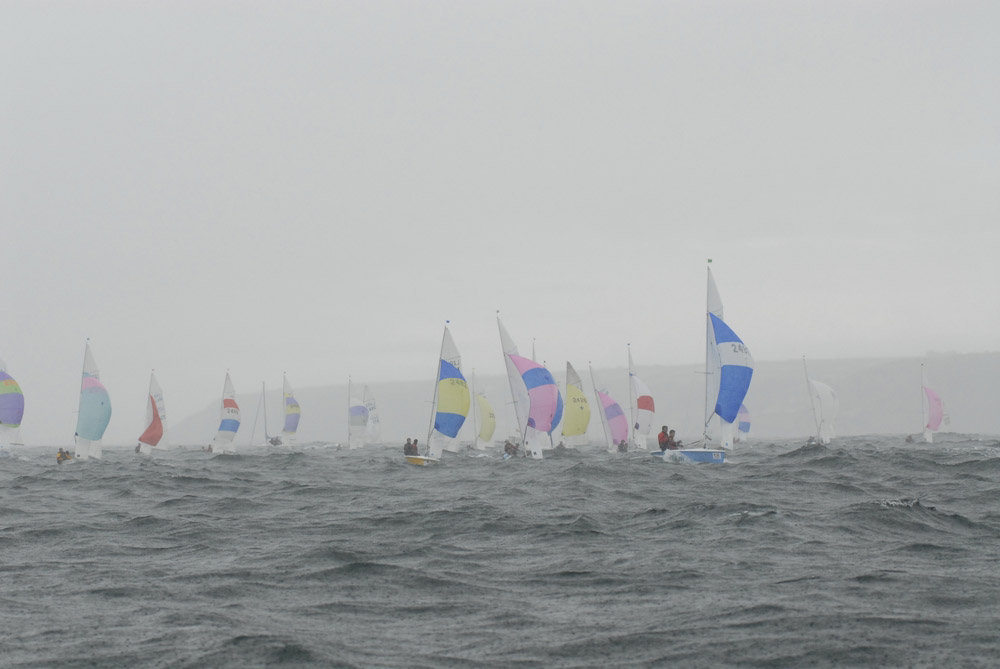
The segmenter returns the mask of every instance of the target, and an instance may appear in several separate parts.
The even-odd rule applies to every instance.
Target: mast
[[[473,427],[474,433],[473,444],[473,448],[478,449],[478,444],[480,429],[478,417],[478,400],[475,389],[475,371],[473,367],[471,375],[471,400],[473,415]]]
[[[262,381],[262,395],[261,400],[264,419],[265,446],[269,443],[270,436],[269,434],[267,422],[266,395],[265,383],[266,382]]]
[[[709,347],[710,343],[709,334],[711,330],[711,322],[709,317],[711,296],[711,273],[710,269],[711,259],[708,259],[706,269],[707,273],[706,286],[706,337],[705,374],[705,391],[704,414],[703,434],[706,444],[709,440],[708,435],[708,428],[710,417],[708,412],[709,400]]]
[[[930,441],[927,438],[928,431],[926,427],[929,419],[928,414],[928,403],[926,399],[926,391],[925,389],[927,385],[925,364],[921,362],[921,386],[920,390],[921,422],[921,431],[926,441]]]
[[[820,433],[820,422],[816,412],[814,397],[812,390],[812,386],[808,374],[805,355],[802,356],[802,357],[806,383],[807,385],[807,392],[810,399],[810,403],[816,427],[816,439],[822,441]]]
[[[347,429],[347,448],[351,449],[351,413],[350,411],[351,407],[351,375],[348,376],[347,393]]]
[[[628,358],[628,386],[629,408],[629,415],[630,419],[629,424],[630,443],[634,443],[636,438],[637,418],[637,410],[635,392],[633,385],[634,365],[631,354],[630,342],[627,344]]]
[[[256,428],[261,409],[261,403],[263,399],[263,381],[262,383],[262,394],[258,401],[257,407],[255,411],[255,416],[252,424],[251,431],[248,441],[248,445],[252,447]],[[266,444],[266,413],[265,411],[265,446]],[[225,390],[224,392],[224,398],[225,396]]]
[[[439,385],[441,370],[441,353],[443,349],[448,326],[451,321],[446,320],[439,349],[439,355],[437,360],[436,369],[434,376],[434,387],[427,440],[427,447],[429,450],[434,428],[437,405]]]

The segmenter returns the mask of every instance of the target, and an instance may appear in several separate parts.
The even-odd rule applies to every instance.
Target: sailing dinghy
[[[651,430],[655,413],[655,404],[649,388],[636,373],[630,345],[628,345],[629,398],[631,435],[630,450],[647,449],[647,438]]]
[[[546,368],[533,360],[520,356],[516,345],[503,325],[498,313],[497,320],[503,354],[513,401],[513,405],[524,454],[535,459],[542,459],[542,449],[547,442],[551,446],[551,433],[558,424],[562,413],[562,400],[554,379]]]
[[[155,376],[155,372],[151,372],[146,407],[146,426],[143,432],[139,437],[135,452],[145,454],[149,454],[161,444],[165,433],[166,425],[166,416],[164,400],[162,390]]]
[[[210,452],[229,454],[235,454],[236,450],[233,442],[240,425],[240,410],[235,398],[235,391],[228,370],[225,377],[220,414],[220,424],[212,443],[209,447]]]
[[[285,445],[291,446],[295,438],[297,431],[301,415],[301,409],[299,404],[294,396],[293,390],[287,378],[287,374],[283,374],[283,396],[284,422],[281,434],[281,439]]]
[[[805,356],[803,356],[803,366],[813,415],[816,428],[816,433],[814,437],[810,437],[810,443],[830,444],[835,435],[834,428],[834,421],[839,410],[839,399],[833,388],[826,384],[812,379],[808,373]]]
[[[92,354],[88,339],[86,343],[80,393],[78,419],[75,437],[74,459],[102,459],[102,447],[101,440],[111,418],[111,407],[109,395],[99,378],[99,371]]]
[[[939,394],[927,386],[927,377],[925,367],[921,363],[922,387],[922,415],[924,426],[922,435],[925,443],[933,443],[933,434],[938,431],[942,423],[947,423],[943,402]]]
[[[595,392],[597,403],[601,410],[601,416],[605,437],[605,444],[608,452],[614,453],[627,451],[627,441],[629,430],[629,425],[621,406],[611,396],[606,388],[599,386],[595,379],[592,367],[590,373]]]
[[[439,462],[444,450],[456,451],[458,434],[468,416],[470,405],[470,392],[466,381],[461,371],[461,358],[446,323],[443,333],[438,362],[427,442],[428,450],[426,455],[412,454],[405,455],[406,461],[411,464],[424,466]]]
[[[709,266],[707,272],[705,393],[705,413],[703,442],[706,446],[714,442],[718,444],[718,448],[684,448],[666,453],[682,455],[696,462],[723,463],[726,458],[726,450],[732,449],[737,428],[735,422],[747,393],[753,373],[754,363],[748,347],[723,319],[723,306]],[[663,456],[664,452],[654,451],[653,455]]]

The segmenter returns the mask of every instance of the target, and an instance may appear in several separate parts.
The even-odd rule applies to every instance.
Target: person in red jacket
[[[668,426],[664,425],[663,424],[661,432],[657,435],[658,442],[661,452],[667,450],[668,444],[669,443]]]

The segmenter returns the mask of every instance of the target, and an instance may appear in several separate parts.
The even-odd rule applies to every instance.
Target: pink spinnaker
[[[923,387],[928,403],[928,421],[925,427],[932,431],[937,431],[943,419],[943,406],[941,398],[936,392],[925,386]]]

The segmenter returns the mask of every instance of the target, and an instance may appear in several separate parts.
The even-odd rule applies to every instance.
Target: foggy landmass
[[[951,423],[941,430],[973,434],[1000,434],[1000,415],[996,410],[999,393],[995,382],[1000,376],[1000,353],[936,354],[924,358],[807,360],[810,378],[832,386],[840,398],[840,411],[834,426],[838,435],[918,433],[922,426],[921,362],[925,364],[929,386],[941,396]],[[802,360],[758,361],[746,403],[752,417],[751,438],[778,438],[808,436],[815,431]],[[702,365],[664,366],[638,367],[637,374],[651,387],[656,405],[655,425],[668,424],[689,441],[700,434],[704,411],[704,377]],[[408,436],[427,437],[434,386],[432,380],[369,384],[377,402],[383,442],[393,444]],[[303,410],[297,442],[346,442],[347,384],[297,389],[295,395]],[[208,444],[218,427],[219,407],[215,403],[197,414],[179,419],[170,431],[171,444]],[[507,378],[499,376],[476,378],[476,390],[485,391],[497,417],[495,440],[508,436],[514,424]],[[625,367],[618,369],[594,369],[595,375],[627,412],[628,389]],[[259,393],[239,395],[243,420],[235,443],[247,445],[260,397]],[[594,396],[588,372],[580,371],[592,412],[587,438],[596,442],[604,439],[600,419],[594,408]],[[281,429],[281,393],[275,389],[267,394],[268,426],[272,435]],[[263,444],[263,418],[258,416],[254,443]],[[552,370],[564,392],[564,363]],[[459,437],[471,440],[471,417]]]

